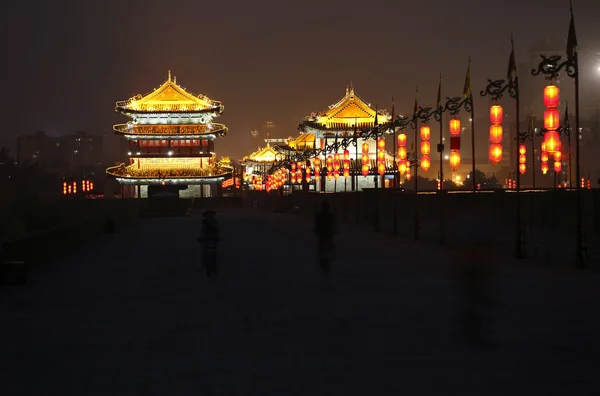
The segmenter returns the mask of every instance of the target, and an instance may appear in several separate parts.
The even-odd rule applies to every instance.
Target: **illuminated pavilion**
[[[116,111],[132,118],[125,124],[118,124],[113,127],[116,133],[127,140],[129,149],[127,162],[107,169],[107,174],[115,177],[122,187],[122,196],[144,198],[166,191],[178,194],[183,197],[201,197],[218,195],[224,180],[231,178],[233,169],[225,162],[217,162],[214,148],[215,138],[224,136],[228,130],[225,125],[213,122],[214,118],[222,114],[224,107],[221,102],[212,100],[205,96],[192,94],[178,84],[169,71],[168,78],[163,84],[145,96],[137,95],[127,100],[116,103]]]
[[[313,113],[303,121],[299,123],[298,128],[302,136],[311,135],[304,140],[312,143],[313,147],[320,149],[331,144],[336,140],[348,136],[353,136],[356,130],[364,130],[373,128],[376,122],[380,124],[391,121],[392,116],[387,110],[377,109],[355,93],[352,85],[347,88],[344,96],[335,103],[329,106],[327,110],[317,113]],[[322,177],[320,185],[315,186],[315,191],[328,191],[359,190],[363,188],[371,188],[375,186],[376,156],[376,143],[374,139],[365,141],[359,138],[356,146],[349,145],[351,174],[359,177],[351,177],[347,184],[341,176],[337,181]],[[361,175],[361,167],[362,145],[366,142],[369,146],[370,174],[366,177]],[[386,167],[390,173],[384,180],[383,187],[387,186],[395,171],[393,164],[394,156],[389,154],[386,149]],[[325,158],[321,157],[322,168],[325,168]],[[340,149],[338,153],[342,156],[344,150]],[[302,149],[302,145],[298,145],[298,149]]]

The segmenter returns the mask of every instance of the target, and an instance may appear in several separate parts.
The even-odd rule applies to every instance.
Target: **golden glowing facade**
[[[107,173],[115,177],[123,185],[139,185],[155,186],[176,185],[177,189],[184,189],[189,185],[197,185],[221,183],[225,179],[231,177],[232,169],[227,163],[217,162],[214,147],[215,138],[226,135],[227,129],[223,124],[214,123],[213,119],[221,115],[224,109],[222,103],[210,99],[203,95],[193,95],[179,85],[169,72],[168,79],[160,86],[145,96],[137,95],[127,100],[116,103],[116,111],[132,118],[125,124],[118,124],[113,127],[116,133],[128,141],[128,162],[107,169]]]
[[[359,129],[373,128],[376,121],[380,124],[391,121],[391,115],[385,110],[377,110],[355,93],[354,88],[351,86],[346,88],[346,92],[343,98],[328,107],[326,111],[312,114],[299,124],[300,131],[312,134],[318,138],[328,137],[338,135],[344,135],[350,132],[354,131],[355,127]]]

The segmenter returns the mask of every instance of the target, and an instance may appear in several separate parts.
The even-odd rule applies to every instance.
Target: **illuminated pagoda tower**
[[[391,121],[391,114],[386,110],[377,110],[355,93],[354,89],[351,84],[346,90],[345,95],[335,103],[329,106],[327,110],[319,113],[313,113],[303,121],[299,123],[298,128],[301,134],[293,146],[297,146],[300,150],[304,144],[310,142],[318,149],[322,149],[326,145],[330,145],[346,136],[353,136],[356,130],[366,130],[374,127],[376,119],[380,125]],[[321,177],[320,182],[315,185],[315,191],[356,191],[365,188],[373,188],[375,184],[377,147],[374,139],[367,140],[357,139],[357,146],[351,145],[348,148],[351,167],[350,178],[346,181],[342,175],[336,181],[327,177]],[[387,167],[391,173],[383,179],[383,187],[389,184],[389,179],[393,179],[393,166],[394,156],[389,154],[392,142],[390,137],[388,141],[389,148],[385,152],[385,159]],[[370,171],[367,177],[363,176],[361,172],[361,163],[362,153],[364,143],[368,144],[369,165]],[[326,169],[326,157],[320,156],[321,167]],[[343,148],[338,151],[340,158],[343,158]],[[303,134],[312,136],[303,138]],[[335,155],[335,151],[327,154]]]
[[[134,198],[145,198],[160,192],[176,193],[182,197],[202,197],[219,195],[223,180],[231,178],[233,169],[226,163],[217,163],[214,145],[216,138],[226,135],[227,129],[223,124],[214,123],[213,119],[222,114],[224,108],[221,102],[212,100],[203,95],[193,95],[178,84],[169,71],[168,79],[159,87],[145,96],[140,95],[116,103],[116,111],[132,118],[125,124],[117,124],[112,128],[128,142],[128,162],[106,169],[108,174],[114,176],[121,185],[123,197]]]

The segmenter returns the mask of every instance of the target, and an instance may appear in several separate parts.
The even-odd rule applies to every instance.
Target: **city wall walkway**
[[[524,263],[498,263],[491,292],[496,304],[490,316],[493,348],[472,348],[461,342],[461,293],[451,251],[341,224],[337,239],[339,253],[330,279],[324,278],[316,266],[311,223],[306,219],[284,214],[270,214],[248,211],[218,213],[223,235],[218,279],[206,280],[200,264],[199,217],[144,219],[134,228],[107,235],[75,253],[32,273],[27,286],[0,288],[0,395],[26,395],[191,395],[400,394],[584,394],[600,390],[599,370],[600,332],[598,274],[593,271],[576,272],[570,268],[543,268]]]

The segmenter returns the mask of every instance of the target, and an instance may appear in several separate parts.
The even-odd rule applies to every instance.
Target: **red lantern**
[[[333,158],[331,155],[329,155],[326,160],[328,173],[329,171],[330,173],[333,169]]]
[[[503,136],[503,127],[500,125],[494,125],[490,126],[490,139],[491,143],[493,143],[498,144],[502,142]]]
[[[504,115],[502,106],[498,105],[494,105],[490,107],[490,120],[491,124],[501,124],[503,121],[503,117]]]
[[[369,146],[367,142],[364,142],[362,146],[362,150],[363,154],[368,154],[369,152]]]
[[[317,182],[320,180],[321,174],[321,160],[318,158],[316,158],[314,162],[315,163],[314,167],[315,179]]]
[[[549,131],[544,134],[544,139],[546,151],[549,153],[554,153],[558,151],[561,151],[561,145],[560,134],[556,131]]]
[[[429,155],[431,151],[431,145],[429,141],[422,141],[421,144],[420,149],[420,153],[423,155]]]
[[[452,118],[449,123],[450,134],[453,136],[457,136],[460,135],[461,129],[461,123],[459,119],[457,118]]]
[[[401,160],[401,161],[398,162],[398,171],[401,175],[405,173],[407,170],[407,168],[406,161]]]
[[[378,164],[378,172],[382,177],[385,174],[386,170],[385,164],[381,162],[379,163]]]
[[[366,177],[369,173],[369,165],[363,164],[362,167],[362,175]]]
[[[363,165],[368,165],[369,163],[369,158],[368,154],[363,154],[361,158]]]
[[[420,165],[421,169],[425,172],[427,172],[431,165],[431,160],[429,155],[422,155],[420,161]]]
[[[524,154],[520,154],[519,157],[519,163],[522,164],[526,163],[526,155]]]
[[[560,126],[560,115],[558,110],[554,108],[549,109],[545,110],[544,115],[544,128],[549,131],[553,131],[559,128]]]
[[[406,159],[407,155],[407,151],[406,147],[400,146],[398,149],[398,156],[400,160],[402,160]]]
[[[378,163],[379,162],[381,162],[385,160],[385,152],[381,151],[378,151],[377,156]]]
[[[456,171],[460,165],[461,161],[460,154],[458,151],[452,151],[450,154],[450,164],[452,168],[453,171]]]
[[[420,129],[420,134],[421,140],[426,141],[430,140],[430,133],[431,135],[430,127],[426,125],[422,125]]]
[[[520,165],[519,163],[519,171],[521,174],[525,174],[526,173],[527,165],[525,163],[521,163]]]
[[[385,140],[384,138],[380,138],[377,143],[378,147],[378,150],[381,151],[385,150]]]
[[[554,85],[550,85],[545,87],[544,92],[544,105],[549,108],[555,108],[559,106],[560,96],[560,91],[558,87]]]
[[[549,168],[548,163],[547,161],[542,161],[541,166],[542,173],[545,174],[547,173]]]
[[[560,151],[558,151],[554,153],[554,160],[560,162],[562,158],[562,155]]]
[[[343,156],[344,160],[349,160],[350,158],[350,154],[349,150],[345,149],[347,150],[344,150]]]
[[[407,172],[405,176],[406,180],[409,181],[411,180],[411,176],[410,169],[407,169]]]
[[[503,151],[502,146],[499,144],[491,144],[490,147],[489,154],[489,158],[493,165],[497,165],[502,159]]]
[[[343,174],[344,178],[346,178],[347,179],[350,175],[350,173],[348,169],[344,169]]]
[[[549,158],[548,152],[544,151],[543,151],[540,158],[542,162],[546,162],[550,159]]]
[[[519,154],[521,155],[525,155],[527,151],[526,145],[520,145],[519,150]]]
[[[541,151],[544,152],[546,151],[546,145],[545,141],[542,141],[541,144]]]
[[[407,138],[406,134],[404,134],[402,133],[398,135],[397,138],[398,147],[402,147],[406,146]]]
[[[562,170],[562,163],[560,162],[554,162],[554,170],[556,173],[560,173]]]

